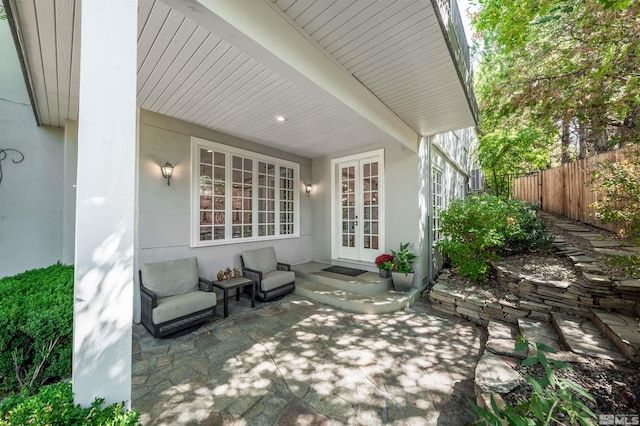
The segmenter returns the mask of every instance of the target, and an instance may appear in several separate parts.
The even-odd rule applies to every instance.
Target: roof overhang
[[[393,142],[417,152],[420,137],[475,125],[475,112],[470,105],[468,88],[462,80],[447,30],[430,0],[407,3],[379,4],[361,0],[329,3],[316,0],[279,1],[263,0],[139,0],[138,75],[138,107],[312,158],[349,148]],[[79,82],[80,2],[76,0],[45,2],[34,0],[4,0],[37,118],[41,124],[63,127],[66,119],[77,120]],[[272,119],[277,113],[288,117],[283,124]]]

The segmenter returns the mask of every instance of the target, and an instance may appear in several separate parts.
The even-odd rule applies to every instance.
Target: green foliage
[[[126,411],[122,403],[102,407],[104,399],[96,399],[91,407],[83,408],[74,405],[71,383],[60,383],[43,386],[37,395],[31,395],[25,390],[19,394],[10,396],[0,403],[0,426],[15,426],[28,424],[35,425],[105,425],[118,426],[139,425],[139,413],[134,411]]]
[[[554,349],[540,343],[534,343],[520,339],[515,346],[516,351],[522,351],[529,346],[535,350],[535,356],[523,360],[522,366],[530,366],[539,364],[544,368],[545,376],[538,380],[528,375],[525,379],[532,387],[530,399],[526,401],[522,401],[515,407],[507,405],[501,409],[497,407],[495,400],[491,398],[491,410],[483,409],[472,403],[473,408],[480,419],[478,423],[500,426],[504,424],[519,426],[526,426],[560,424],[596,426],[595,415],[579,398],[594,402],[593,397],[583,388],[571,380],[556,376],[556,370],[571,368],[564,362],[548,358],[545,353],[555,353]]]
[[[436,246],[448,256],[461,275],[469,277],[473,281],[479,281],[486,278],[490,270],[490,262],[498,259],[503,255],[508,255],[548,246],[552,240],[545,234],[546,226],[537,216],[537,211],[529,204],[516,200],[505,200],[490,195],[482,194],[461,200],[453,200],[446,210],[441,213],[442,231],[446,238],[437,242]]]
[[[628,256],[612,256],[608,259],[608,263],[615,267],[619,268],[623,270],[625,274],[636,277],[640,277],[640,257],[630,255]]]
[[[398,251],[391,250],[393,257],[393,270],[406,274],[414,272],[413,263],[417,257],[414,253],[410,252],[408,247],[409,243],[404,244],[400,243],[400,247]]]
[[[47,268],[31,270],[14,276],[0,279],[0,392],[16,391],[22,388],[33,390],[50,381],[70,376],[71,370],[73,302],[73,267],[57,264]]]
[[[599,163],[596,169],[591,174],[591,182],[594,186],[592,191],[600,193],[599,200],[590,206],[596,209],[596,217],[606,223],[615,223],[623,226],[620,236],[640,244],[640,151],[633,151],[625,158]]]
[[[510,179],[545,168],[550,163],[549,148],[553,141],[553,137],[549,134],[543,134],[540,130],[527,128],[518,130],[511,127],[507,129],[494,128],[490,133],[484,133],[480,135],[478,147],[475,152],[486,175],[490,186],[494,195],[501,195],[508,196],[510,192]],[[484,111],[485,123],[489,120],[487,111]]]
[[[640,63],[640,26],[636,23],[640,11],[640,0],[526,0],[511,2],[500,0],[478,0],[479,11],[473,23],[482,43],[482,58],[474,90],[479,104],[481,133],[479,156],[486,175],[501,194],[501,175],[526,172],[532,167],[542,168],[552,166],[560,160],[566,162],[573,156],[605,151],[614,147],[638,142],[640,137]],[[571,146],[571,140],[578,142],[580,150]]]

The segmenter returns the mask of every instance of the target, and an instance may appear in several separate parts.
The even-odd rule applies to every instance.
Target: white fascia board
[[[242,50],[247,54],[303,89],[337,109],[366,121],[370,125],[417,153],[419,148],[420,136],[354,77],[337,64],[314,43],[302,34],[286,19],[265,1],[246,0],[162,0],[168,5],[208,30]]]

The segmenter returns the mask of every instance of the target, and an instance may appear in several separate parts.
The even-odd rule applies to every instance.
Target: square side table
[[[252,280],[244,277],[239,277],[235,278],[231,278],[230,280],[216,281],[211,281],[212,285],[217,288],[223,290],[224,298],[223,296],[224,304],[224,318],[228,317],[228,302],[229,290],[236,289],[236,301],[239,301],[239,293],[240,289],[250,285],[251,287],[251,305],[253,309],[255,306],[255,289]]]

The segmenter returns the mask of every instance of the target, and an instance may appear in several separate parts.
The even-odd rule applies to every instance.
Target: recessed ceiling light
[[[279,122],[284,122],[286,119],[286,117],[282,115],[278,115],[274,116],[274,119]]]

